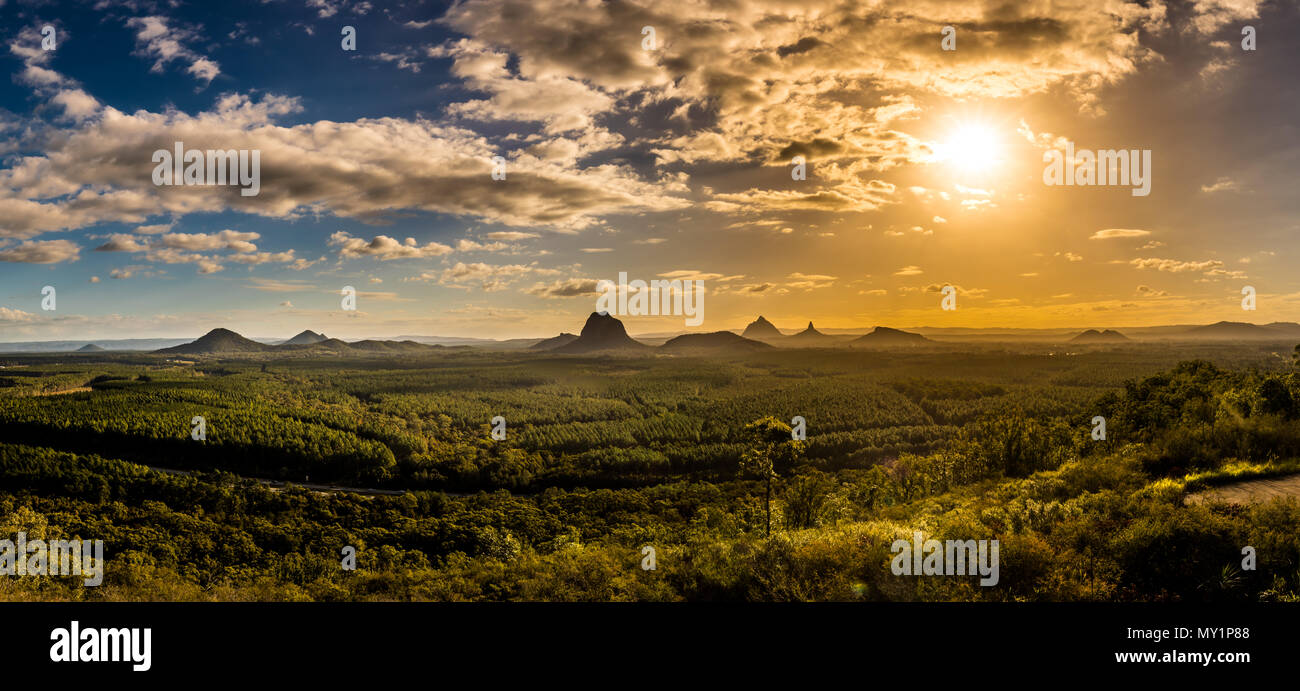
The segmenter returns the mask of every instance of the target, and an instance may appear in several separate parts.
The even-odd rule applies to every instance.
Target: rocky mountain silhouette
[[[783,334],[770,322],[760,315],[756,320],[748,325],[741,335],[745,338],[750,339],[773,339],[782,338]]]
[[[772,350],[773,346],[763,342],[744,337],[728,331],[721,331],[709,333],[680,335],[667,341],[660,347],[666,351],[682,351],[745,352]]]
[[[869,333],[851,341],[849,345],[855,347],[896,347],[915,346],[934,342],[920,334],[887,327],[879,326]]]
[[[1093,343],[1118,343],[1131,342],[1132,340],[1120,332],[1114,330],[1108,329],[1101,331],[1094,329],[1089,329],[1070,339],[1070,343],[1088,344]]]
[[[594,311],[588,318],[578,337],[568,344],[555,348],[552,352],[570,354],[618,350],[627,351],[644,350],[651,347],[634,340],[628,335],[622,322],[613,316]]]

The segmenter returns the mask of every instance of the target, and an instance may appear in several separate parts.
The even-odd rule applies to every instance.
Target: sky
[[[220,326],[254,337],[287,337],[306,328],[343,338],[409,335],[509,338],[576,332],[594,307],[601,278],[702,280],[703,321],[688,329],[682,315],[623,316],[632,333],[739,329],[761,314],[783,329],[900,327],[1077,328],[1300,319],[1298,155],[1300,11],[1294,1],[970,2],[469,0],[453,3],[387,3],[349,0],[4,2],[0,4],[0,171],[0,341],[196,336]],[[155,154],[179,143],[186,149],[258,151],[260,180],[256,196],[227,184],[156,185]],[[1149,194],[1134,195],[1133,185],[1054,185],[1045,183],[1045,154],[1068,151],[1149,151]],[[356,289],[356,310],[343,309],[342,287]],[[943,309],[941,289],[954,287],[957,309]],[[1241,308],[1247,285],[1257,294],[1254,312]]]

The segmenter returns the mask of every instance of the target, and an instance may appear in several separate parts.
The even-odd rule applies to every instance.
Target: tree
[[[748,424],[744,429],[746,436],[750,441],[750,447],[742,455],[740,462],[740,474],[763,480],[765,489],[764,501],[766,517],[765,536],[771,537],[771,508],[772,480],[779,479],[778,470],[791,467],[804,452],[805,442],[792,439],[792,427],[771,415]]]

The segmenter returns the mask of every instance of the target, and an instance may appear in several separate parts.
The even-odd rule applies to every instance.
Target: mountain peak
[[[748,325],[742,333],[743,338],[754,339],[778,338],[783,335],[773,324],[760,315],[757,319]]]
[[[179,354],[215,354],[241,352],[258,352],[271,350],[272,346],[250,340],[235,332],[224,328],[215,328],[194,342],[160,350],[155,352],[166,354],[170,353]]]
[[[818,343],[835,341],[834,337],[821,333],[814,327],[813,322],[810,321],[806,329],[787,338],[803,343],[818,342]]]
[[[1070,340],[1071,343],[1118,343],[1131,341],[1131,339],[1116,330],[1108,329],[1101,331],[1094,329],[1089,329],[1080,333]]]
[[[576,340],[553,350],[560,353],[581,353],[599,350],[626,349],[640,349],[649,347],[634,340],[628,335],[622,322],[608,313],[592,312]]]
[[[329,340],[323,333],[319,333],[309,330],[305,330],[290,339],[280,345],[309,345],[318,343]]]

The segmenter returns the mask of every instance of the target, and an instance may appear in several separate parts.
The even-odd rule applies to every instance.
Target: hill
[[[782,338],[783,334],[770,322],[760,315],[756,320],[748,325],[741,335],[745,338],[750,339],[773,339]]]
[[[571,343],[579,338],[579,336],[565,332],[557,336],[545,339],[529,346],[528,350],[549,350],[561,347]]]
[[[806,329],[798,333],[783,338],[783,344],[808,347],[811,346],[825,346],[833,344],[841,339],[820,332],[816,330],[811,320]]]
[[[1108,329],[1101,331],[1094,329],[1090,329],[1081,333],[1070,339],[1069,343],[1085,344],[1126,343],[1133,340],[1118,331]]]
[[[638,342],[629,337],[621,321],[610,315],[597,312],[593,312],[587,320],[577,339],[552,351],[557,353],[576,354],[598,351],[620,350],[631,351],[647,349],[651,347]]]
[[[748,352],[770,350],[774,349],[772,345],[738,335],[728,331],[720,331],[711,333],[693,334],[686,334],[670,339],[662,345],[661,349],[672,352],[681,351],[707,351]]]
[[[107,350],[95,344],[87,344],[78,349],[74,352],[84,353],[103,352]]]
[[[1288,323],[1274,323],[1266,326],[1242,322],[1221,321],[1210,325],[1195,327],[1184,332],[1181,336],[1190,339],[1224,341],[1267,341],[1286,340],[1296,338],[1300,328]]]
[[[239,334],[224,328],[217,328],[209,332],[200,338],[190,343],[153,351],[159,354],[215,354],[265,352],[274,350],[273,346],[256,342],[246,338]]]
[[[853,340],[848,344],[852,347],[905,347],[921,345],[934,342],[920,334],[881,326],[874,329],[869,333]]]
[[[319,333],[309,330],[305,330],[295,336],[278,345],[308,345],[318,343],[329,340],[324,334]]]

